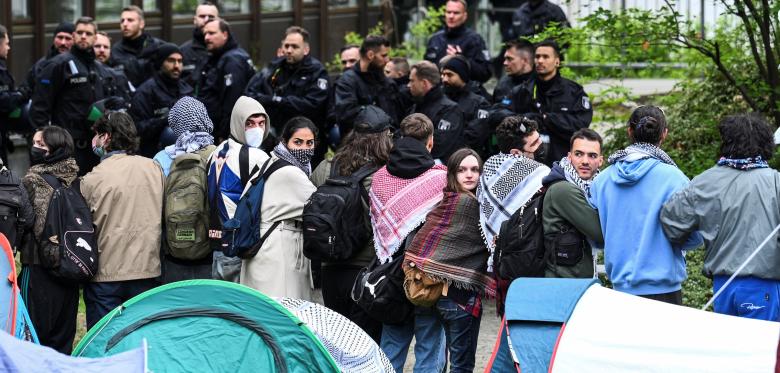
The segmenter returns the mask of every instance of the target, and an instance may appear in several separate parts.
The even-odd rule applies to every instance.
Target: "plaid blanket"
[[[441,280],[458,288],[495,297],[495,280],[487,274],[487,260],[489,253],[479,234],[479,204],[473,196],[463,193],[446,192],[441,202],[429,213],[423,226],[417,233],[405,253],[406,261],[414,262],[416,267],[432,278]]]
[[[402,244],[406,237],[410,233],[424,222],[427,215],[442,198],[443,189],[446,185],[446,166],[436,165],[430,169],[414,179],[404,179],[391,175],[384,166],[373,175],[371,190],[369,194],[371,219],[374,236],[374,243],[377,256],[383,264],[387,262]]]

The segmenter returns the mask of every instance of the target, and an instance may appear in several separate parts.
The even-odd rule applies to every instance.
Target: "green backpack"
[[[207,177],[209,157],[216,147],[211,145],[194,153],[182,154],[176,157],[172,163],[165,187],[164,220],[167,245],[167,254],[177,259],[190,260],[196,260],[204,258],[212,253],[208,236],[209,220],[209,210],[207,190]]]

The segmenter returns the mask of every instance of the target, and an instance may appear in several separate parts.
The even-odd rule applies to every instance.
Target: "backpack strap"
[[[269,165],[270,159],[266,161],[263,167],[264,170],[262,174],[262,179],[266,180],[276,171],[284,167],[288,166],[292,166],[290,163],[281,159],[277,159],[276,161]]]
[[[62,187],[63,187],[61,183],[54,175],[48,173],[44,173],[40,176],[55,190],[56,190]]]
[[[251,176],[249,172],[249,147],[245,145],[242,145],[239,152],[239,169],[241,184],[243,186],[245,186]]]
[[[351,177],[354,181],[360,182],[368,176],[376,172],[379,168],[375,166],[372,164],[366,164],[356,171]]]

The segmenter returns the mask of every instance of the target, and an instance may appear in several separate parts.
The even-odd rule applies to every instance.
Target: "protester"
[[[362,106],[371,105],[377,106],[387,113],[393,120],[394,127],[396,127],[406,109],[401,98],[397,87],[394,82],[385,76],[383,70],[388,60],[390,45],[389,41],[381,36],[369,35],[364,41],[360,49],[360,60],[350,69],[344,72],[335,85],[334,99],[331,104],[328,115],[330,122],[338,124],[341,136],[345,136],[352,130],[355,119]]]
[[[465,148],[457,151],[450,157],[447,166],[447,181],[442,201],[429,213],[423,226],[416,234],[405,254],[405,271],[419,271],[429,278],[442,282],[445,289],[435,306],[444,328],[449,352],[450,372],[473,372],[475,365],[475,360],[482,310],[482,296],[487,295],[495,298],[495,281],[487,272],[487,261],[489,253],[479,233],[479,204],[474,194],[478,184],[482,163],[478,154],[472,149]],[[427,344],[428,340],[416,340],[417,344]]]
[[[333,172],[333,167],[337,167],[335,174],[341,176],[350,176],[366,165],[379,168],[386,164],[393,144],[391,138],[392,119],[378,107],[368,106],[357,115],[355,128],[344,140],[343,144],[336,152],[332,160],[324,160],[312,173],[311,180],[316,187],[323,185]],[[348,260],[343,262],[322,262],[322,293],[325,306],[343,315],[359,326],[379,344],[381,338],[381,324],[367,315],[351,298],[351,290],[361,269],[370,265],[376,258],[372,236],[365,247]],[[362,185],[367,192],[371,189],[373,174],[363,178]],[[369,208],[369,201],[365,201],[365,209]],[[366,231],[372,232],[371,226],[366,226]]]
[[[129,112],[134,119],[140,141],[138,154],[147,157],[152,157],[163,147],[168,145],[176,139],[172,135],[165,136],[168,122],[168,114],[170,109],[181,97],[191,95],[194,89],[180,79],[182,70],[182,55],[177,45],[170,43],[164,43],[156,50],[153,60],[154,75],[143,83],[137,90],[133,98]]]
[[[133,5],[129,5],[122,9],[120,20],[120,27],[122,34],[122,39],[112,46],[112,53],[111,65],[123,72],[133,86],[138,87],[152,75],[154,71],[151,65],[151,58],[157,48],[159,48],[163,41],[152,36],[145,31],[145,19],[144,12],[140,7]]]
[[[445,27],[432,35],[428,42],[425,54],[425,59],[437,65],[445,55],[462,55],[468,60],[471,67],[470,79],[483,84],[491,77],[489,52],[483,39],[479,34],[469,28],[465,24],[468,17],[466,0],[448,0],[446,4],[444,21]]]
[[[661,208],[671,195],[684,188],[689,183],[688,179],[677,167],[675,163],[660,147],[669,131],[664,113],[656,106],[642,106],[633,111],[628,122],[628,136],[632,144],[608,157],[609,166],[591,183],[589,201],[598,211],[605,244],[604,255],[607,275],[615,290],[673,304],[682,304],[681,284],[687,277],[683,250],[693,249],[701,245],[702,237],[697,233],[690,235],[687,241],[680,244],[673,244],[664,235],[658,218]]]
[[[718,163],[694,178],[688,186],[672,195],[661,210],[660,221],[667,238],[675,245],[683,245],[691,234],[698,231],[703,237],[706,251],[702,273],[713,279],[713,292],[723,291],[714,301],[714,312],[769,321],[780,321],[780,270],[780,247],[774,233],[756,256],[749,260],[750,256],[780,223],[780,203],[778,191],[780,184],[780,174],[766,163],[774,154],[773,135],[767,122],[757,114],[728,116],[718,126],[721,140]],[[725,282],[736,273],[734,280],[727,287]],[[743,263],[747,264],[740,272],[736,271]]]
[[[544,149],[542,145],[536,122],[527,118],[519,116],[511,116],[504,119],[496,130],[499,153],[489,158],[485,163],[482,170],[477,196],[480,203],[480,228],[487,247],[492,254],[495,249],[495,239],[499,232],[502,223],[507,220],[537,192],[542,186],[542,178],[551,172],[549,168],[534,160],[542,154]],[[488,261],[488,270],[493,271],[492,255]]]
[[[96,38],[97,26],[92,18],[82,17],[75,22],[75,43],[68,53],[61,54],[51,59],[39,76],[30,107],[30,119],[33,126],[37,128],[53,125],[57,125],[69,131],[73,138],[75,147],[74,156],[79,167],[79,173],[84,174],[90,171],[99,161],[92,151],[90,142],[92,133],[90,129],[92,123],[89,119],[91,106],[96,102],[116,95],[126,97],[126,89],[115,80],[114,75],[107,67],[96,61],[93,46]],[[102,83],[102,89],[98,89],[98,83]],[[100,78],[95,80],[95,75]]]
[[[536,75],[520,87],[513,90],[511,99],[508,104],[504,101],[498,103],[499,105],[509,107],[511,111],[534,120],[538,123],[540,132],[544,137],[544,141],[549,147],[548,158],[538,160],[550,166],[553,161],[560,159],[567,154],[571,136],[579,129],[588,127],[592,119],[593,111],[588,97],[581,86],[575,82],[561,77],[559,72],[560,62],[560,54],[558,44],[550,40],[541,42],[536,45],[534,62]]]
[[[421,114],[412,114],[402,120],[400,131],[401,137],[395,143],[390,153],[387,165],[378,170],[373,176],[369,198],[371,202],[371,221],[377,258],[382,262],[401,259],[396,257],[403,248],[408,235],[423,224],[428,213],[441,201],[446,183],[446,166],[436,165],[430,152],[434,145],[433,125],[427,117]],[[414,318],[401,325],[383,324],[380,345],[397,372],[403,371],[409,346],[413,338],[426,343],[415,343],[415,372],[440,372],[445,364],[444,351],[445,347],[443,327],[434,309],[426,307],[415,307]]]
[[[303,237],[301,226],[303,208],[311,195],[316,189],[309,179],[311,172],[311,161],[316,143],[317,129],[313,122],[304,117],[294,117],[286,123],[282,132],[280,142],[274,149],[271,156],[271,161],[258,172],[258,176],[275,162],[288,162],[291,166],[279,168],[266,180],[261,209],[260,235],[264,235],[269,229],[273,230],[254,257],[243,261],[240,278],[241,284],[255,289],[269,296],[312,300],[312,283],[309,259],[303,256]]]
[[[469,78],[469,65],[467,60],[460,55],[445,56],[440,63],[442,85],[445,96],[456,103],[464,114],[464,134],[465,144],[483,155],[490,155],[488,140],[492,132],[488,122],[488,111],[490,104],[485,98],[471,91],[468,86]]]
[[[232,129],[230,115],[231,111],[255,71],[249,54],[240,47],[232,32],[228,23],[221,19],[207,21],[203,28],[204,38],[209,57],[203,69],[195,88],[197,96],[204,104],[208,110],[211,119],[215,126],[214,133],[215,138],[222,140],[227,139]]]
[[[503,57],[503,67],[506,74],[497,83],[492,95],[494,103],[503,103],[507,105],[511,103],[513,89],[527,82],[532,78],[534,71],[534,45],[525,39],[519,39],[506,42],[506,50]]]
[[[162,230],[163,191],[165,178],[159,166],[151,159],[135,155],[138,144],[134,122],[128,114],[120,112],[110,112],[99,119],[94,125],[93,150],[100,159],[100,164],[84,177],[80,185],[81,192],[92,212],[100,252],[98,271],[89,283],[84,286],[87,325],[90,329],[106,314],[129,299],[158,285],[156,279],[160,274],[160,253]]]
[[[29,69],[21,88],[25,93],[27,97],[30,97],[35,86],[38,76],[48,62],[55,56],[68,52],[71,48],[74,42],[73,34],[75,30],[75,26],[70,22],[61,22],[55,29],[52,43],[46,55],[42,57]]]
[[[450,155],[464,144],[463,137],[464,126],[466,125],[465,116],[457,104],[445,96],[440,84],[441,78],[437,66],[426,60],[412,66],[410,80],[408,85],[414,104],[411,112],[422,114],[429,118],[434,124],[432,157],[444,164]]]
[[[582,278],[592,278],[595,273],[592,251],[590,242],[594,242],[599,247],[603,246],[603,238],[598,213],[586,202],[590,186],[598,173],[603,161],[601,150],[602,142],[601,136],[593,130],[585,128],[578,131],[571,137],[569,155],[554,163],[551,172],[542,181],[543,186],[547,188],[543,203],[543,227],[545,236],[546,260],[545,277]]]
[[[222,223],[234,217],[236,207],[253,171],[260,168],[269,156],[259,148],[266,135],[270,120],[263,106],[253,99],[242,95],[235,103],[230,118],[230,137],[219,144],[212,155],[208,173],[208,188],[210,209],[212,216],[209,235],[214,247],[212,275],[214,279],[226,280],[238,283],[241,269],[241,259],[237,257],[227,257],[220,251]],[[246,155],[246,162],[241,161],[243,151]]]
[[[206,23],[219,17],[219,9],[215,4],[209,1],[204,1],[197,5],[193,19],[194,26],[191,39],[179,46],[183,56],[183,63],[181,79],[192,87],[196,85],[202,68],[208,59],[208,51],[205,42],[203,28]]]

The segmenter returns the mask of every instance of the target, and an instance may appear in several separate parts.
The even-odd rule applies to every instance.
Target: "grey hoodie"
[[[258,113],[264,115],[266,119],[265,129],[263,133],[263,138],[267,137],[268,131],[271,125],[270,118],[261,104],[256,100],[246,96],[239,97],[234,106],[231,113],[230,124],[230,131],[231,137],[241,144],[246,144],[245,129],[245,121],[251,116]]]

